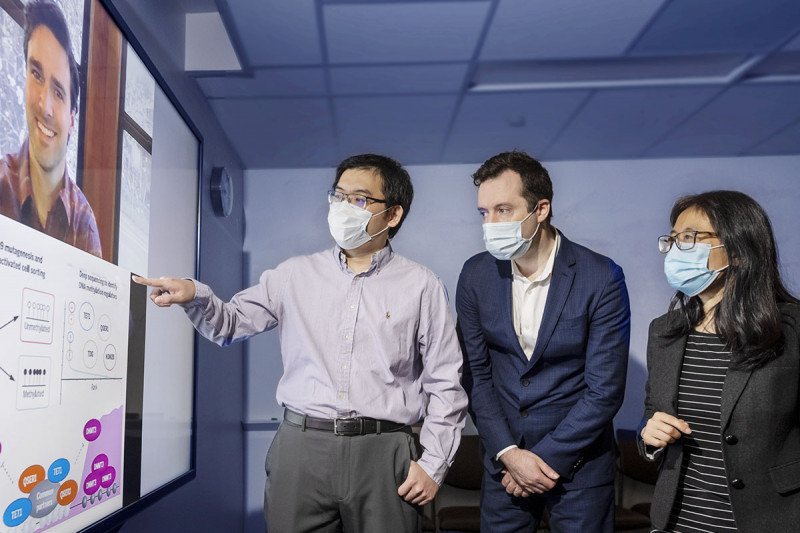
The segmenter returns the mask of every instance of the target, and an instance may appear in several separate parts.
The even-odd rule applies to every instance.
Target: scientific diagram
[[[0,531],[21,532],[46,531],[76,531],[122,506],[124,435],[128,341],[129,285],[130,273],[84,252],[0,216],[0,276],[3,281],[4,298],[0,299],[0,425]]]

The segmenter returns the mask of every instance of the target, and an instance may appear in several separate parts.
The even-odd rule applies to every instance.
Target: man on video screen
[[[94,214],[86,198],[67,173],[66,158],[68,140],[74,129],[79,96],[79,76],[71,45],[69,31],[64,14],[52,0],[34,0],[26,5],[23,49],[25,60],[25,110],[28,134],[18,153],[6,155],[0,162],[0,213],[60,240],[97,256],[101,256],[101,246]]]

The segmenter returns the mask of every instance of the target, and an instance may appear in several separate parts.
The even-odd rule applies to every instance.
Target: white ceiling
[[[378,0],[180,0],[185,12],[218,10],[244,71],[192,71],[247,168],[331,166],[350,154],[369,151],[389,154],[405,164],[475,163],[498,151],[518,147],[547,160],[800,154],[800,0]]]

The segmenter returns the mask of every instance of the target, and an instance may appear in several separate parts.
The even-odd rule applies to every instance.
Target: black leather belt
[[[410,426],[394,422],[366,417],[355,417],[328,419],[317,418],[304,415],[285,408],[284,421],[291,425],[305,429],[311,429],[330,432],[340,436],[355,436],[373,434],[379,434],[383,432],[410,431]]]

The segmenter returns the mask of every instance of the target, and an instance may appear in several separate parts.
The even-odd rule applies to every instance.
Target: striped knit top
[[[693,433],[680,437],[683,441],[683,460],[678,490],[669,521],[668,530],[676,532],[725,532],[736,531],[736,526],[730,502],[729,490],[722,450],[720,419],[721,411],[721,395],[730,360],[730,352],[725,350],[724,342],[716,335],[693,331],[688,338],[679,379],[677,415],[689,424]]]

